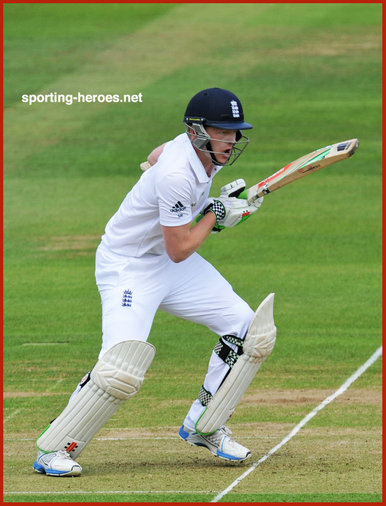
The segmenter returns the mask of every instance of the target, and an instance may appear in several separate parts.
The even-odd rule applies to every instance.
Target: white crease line
[[[322,409],[334,399],[346,391],[348,387],[382,355],[382,345],[352,376],[348,378],[344,384],[334,393],[328,397],[302,420],[281,442],[270,450],[267,454],[254,464],[228,487],[214,498],[211,502],[217,502],[229,492],[254,470],[258,465],[266,460],[279,449],[297,434],[302,427]],[[17,494],[34,495],[43,494],[47,495],[72,494],[162,494],[182,494],[213,493],[213,491],[73,491],[37,492],[29,491],[12,491],[8,492],[4,492],[4,495],[13,495]],[[97,438],[101,440],[110,439],[112,438]],[[174,439],[172,436],[170,439]]]
[[[346,391],[348,387],[372,365],[382,354],[382,346],[376,350],[373,355],[346,380],[338,390],[329,396],[311,412],[303,418],[285,438],[277,445],[271,449],[268,453],[255,463],[245,472],[223,491],[216,496],[211,502],[217,502],[234,488],[245,478],[256,469],[258,465],[262,463],[266,460],[289,441],[299,432],[299,430],[307,424],[309,420],[313,418],[316,414],[337,397]]]
[[[81,494],[83,495],[90,494],[94,495],[99,494],[109,494],[113,495],[118,494],[200,494],[198,493],[206,494],[210,494],[215,492],[212,490],[180,491],[170,490],[155,490],[145,491],[137,490],[107,491],[83,491],[78,491],[14,491],[4,492],[4,495],[62,495]]]
[[[101,437],[93,438],[93,441],[124,441],[141,440],[139,441],[146,440],[180,440],[179,436],[162,436],[158,437],[152,436],[143,436],[131,437]],[[255,440],[257,439],[262,440],[277,439],[281,436],[277,435],[278,436],[243,436],[243,439],[251,439]],[[31,441],[35,441],[37,438],[9,438],[5,437],[2,442],[12,442]]]

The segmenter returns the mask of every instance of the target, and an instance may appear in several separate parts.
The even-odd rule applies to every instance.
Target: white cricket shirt
[[[213,177],[222,167],[216,167],[209,178],[189,139],[188,135],[184,133],[167,143],[156,164],[145,172],[127,195],[118,210],[106,225],[105,233],[102,237],[102,246],[112,252],[120,255],[138,257],[148,254],[161,255],[166,253],[161,225],[174,227],[192,222],[203,208],[210,191]]]

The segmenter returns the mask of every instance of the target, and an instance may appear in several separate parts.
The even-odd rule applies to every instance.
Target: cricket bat
[[[252,203],[260,197],[267,195],[280,188],[311,173],[315,172],[332,164],[352,156],[359,147],[359,140],[354,138],[350,140],[344,141],[318,149],[295,160],[260,182],[244,191],[238,198],[247,198],[248,202]]]

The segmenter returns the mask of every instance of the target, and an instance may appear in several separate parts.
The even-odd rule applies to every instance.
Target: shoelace
[[[228,427],[224,426],[222,426],[213,434],[209,436],[206,436],[208,440],[214,444],[218,445],[221,441],[224,435],[229,437],[233,442],[232,438],[230,438],[230,434],[232,434],[232,432]]]
[[[71,456],[64,450],[61,450],[57,451],[57,454],[64,458],[69,459],[71,459]]]

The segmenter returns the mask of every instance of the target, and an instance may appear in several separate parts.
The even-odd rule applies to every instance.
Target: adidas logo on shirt
[[[183,212],[186,208],[179,200],[170,210],[170,212],[175,213],[177,213],[178,218],[183,216]]]

